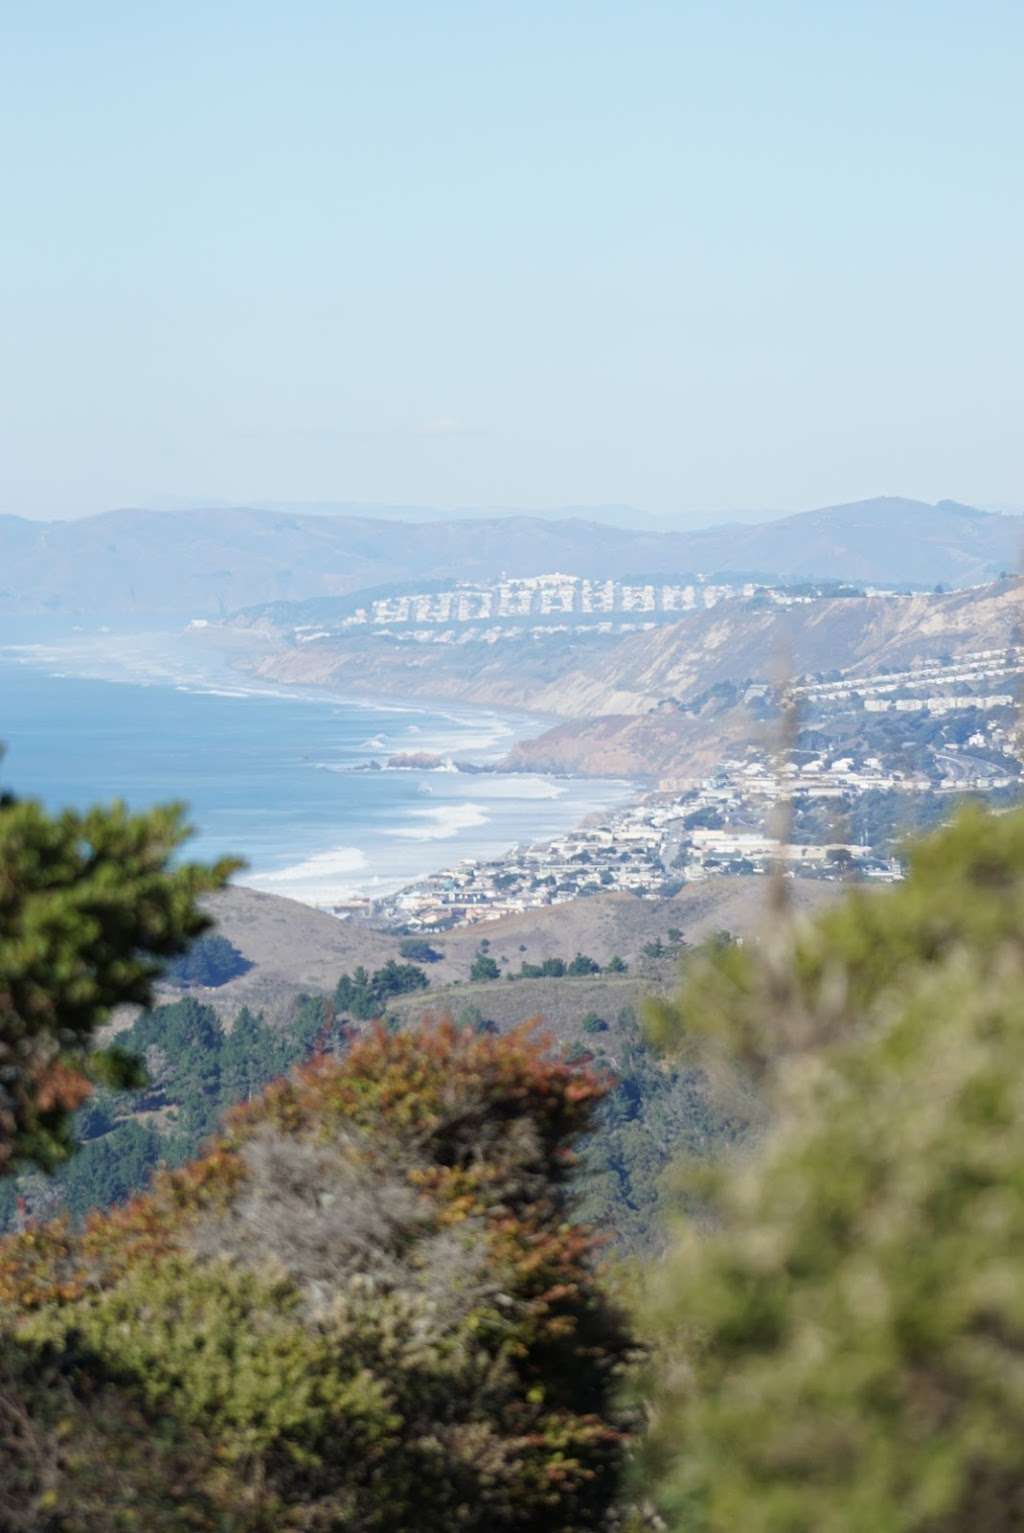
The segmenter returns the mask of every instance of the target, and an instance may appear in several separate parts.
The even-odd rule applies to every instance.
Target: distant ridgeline
[[[286,1024],[274,1027],[244,1006],[227,1028],[213,1008],[190,996],[143,1014],[117,1038],[119,1046],[143,1060],[149,1084],[136,1093],[98,1089],[75,1116],[80,1151],[51,1178],[34,1171],[0,1183],[0,1232],[65,1210],[76,1223],[91,1211],[122,1203],[146,1186],[157,1167],[177,1167],[191,1160],[231,1106],[251,1099],[272,1081],[317,1052],[342,1053],[375,1016],[392,1030],[404,1024],[387,1012],[390,999],[427,991],[427,974],[413,964],[391,962],[370,975],[363,969],[341,976],[334,996],[298,996]],[[609,1233],[621,1250],[641,1250],[651,1241],[662,1194],[660,1177],[681,1147],[701,1155],[727,1131],[708,1104],[701,1079],[693,1071],[663,1064],[646,1044],[633,1007],[620,1006],[603,1017],[581,1005],[570,1060],[587,1060],[617,1082],[599,1110],[599,1129],[584,1146],[575,1183],[581,1215]],[[592,978],[598,966],[580,955],[572,961],[551,960],[535,972],[571,993],[578,978]],[[476,1031],[495,1031],[478,1006],[466,1006],[456,1020]],[[677,959],[681,949],[650,943],[650,956]],[[618,979],[626,966],[616,959],[607,967],[610,978]],[[532,966],[523,965],[522,978],[532,978]],[[524,1016],[533,1004],[524,997]]]
[[[748,571],[758,579],[780,583],[833,579],[859,584],[886,583],[931,591],[939,582],[961,586],[984,582],[1018,566],[1021,521],[946,500],[933,504],[890,497],[788,515],[762,523],[731,523],[691,530],[608,525],[574,514],[556,519],[517,514],[424,523],[347,515],[317,516],[241,507],[169,512],[134,509],[50,523],[0,515],[0,616],[37,614],[51,623],[101,616],[107,619],[216,618],[264,603],[359,595],[363,602],[381,589],[427,594],[458,568],[464,579],[485,584],[566,569],[592,581],[627,580],[626,571],[648,571],[661,582],[674,583],[674,572],[702,572],[717,580],[742,581]]]

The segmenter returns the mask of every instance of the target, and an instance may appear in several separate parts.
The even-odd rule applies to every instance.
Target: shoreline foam
[[[330,795],[315,796],[308,821],[296,815],[294,841],[287,845],[276,831],[287,824],[287,799],[235,803],[230,815],[217,804],[193,810],[201,830],[192,852],[203,857],[228,849],[249,853],[251,864],[238,883],[323,907],[359,896],[381,897],[467,857],[496,857],[519,842],[565,832],[598,809],[627,798],[632,785],[622,782],[484,771],[479,773],[381,773],[408,786],[394,793],[394,823],[386,823],[390,789],[369,795],[374,814],[364,820],[341,804],[333,825],[323,811]],[[183,675],[168,635],[170,652],[160,653],[157,635],[143,643],[104,637],[102,657],[91,644],[38,645],[0,650],[16,672],[52,672],[59,663],[66,681],[145,688],[145,694],[200,695],[243,709],[248,701],[312,706],[322,720],[338,717],[340,757],[332,763],[321,749],[323,726],[310,730],[307,750],[285,761],[284,768],[295,775],[289,787],[301,803],[304,771],[329,766],[332,776],[346,772],[372,741],[386,738],[392,749],[415,743],[416,752],[437,748],[446,755],[497,761],[511,742],[539,727],[536,720],[469,705],[456,709],[370,698],[346,699],[319,689],[237,684],[218,674],[198,678],[191,664]],[[108,787],[138,805],[168,796],[195,798],[198,788],[186,772],[179,791],[168,794],[166,772],[153,773],[151,759],[145,759],[137,788],[121,759]],[[96,774],[71,763],[50,773],[52,792],[65,798],[109,792],[106,780],[96,791]],[[266,738],[276,745],[290,724],[269,719]],[[218,785],[226,767],[215,751],[209,781]],[[187,729],[181,742],[167,723],[169,745],[188,749]],[[364,721],[353,740],[352,732],[349,709]],[[410,805],[410,794],[430,796],[431,804]],[[41,723],[51,732],[59,703]],[[166,726],[150,705],[157,735]],[[194,748],[201,752],[208,744],[199,730]],[[243,747],[253,753],[252,730]]]

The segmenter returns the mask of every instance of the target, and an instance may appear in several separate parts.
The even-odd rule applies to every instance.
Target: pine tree
[[[221,1093],[223,1102],[232,1104],[249,1101],[277,1073],[278,1055],[274,1037],[261,1018],[253,1014],[248,1007],[241,1007],[221,1048]]]
[[[49,1169],[67,1156],[71,1149],[70,1114],[89,1094],[91,1079],[125,1085],[141,1078],[117,1049],[97,1050],[93,1040],[114,1007],[124,1003],[149,1004],[152,984],[167,960],[180,955],[211,923],[198,903],[199,896],[222,887],[239,863],[224,858],[209,866],[192,863],[171,865],[188,832],[181,807],[172,805],[134,816],[122,805],[50,815],[39,803],[0,795],[0,1176],[30,1162]]]

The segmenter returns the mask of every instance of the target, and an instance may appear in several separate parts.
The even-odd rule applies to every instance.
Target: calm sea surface
[[[423,751],[482,762],[499,758],[517,738],[538,731],[537,722],[476,711],[431,712],[410,706],[341,701],[327,694],[290,693],[166,674],[155,682],[52,673],[67,657],[44,651],[0,652],[0,739],[8,749],[0,768],[2,785],[55,807],[122,798],[135,809],[173,798],[187,801],[197,833],[190,850],[202,857],[229,851],[246,857],[250,866],[240,882],[320,905],[356,892],[382,893],[463,857],[494,855],[513,844],[556,835],[589,813],[622,801],[630,790],[623,782],[439,771],[354,771],[361,764],[402,751]]]

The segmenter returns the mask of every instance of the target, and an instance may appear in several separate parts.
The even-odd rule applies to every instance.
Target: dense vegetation
[[[669,1527],[694,1533],[845,1533],[852,1528],[908,1533],[1008,1533],[1024,1524],[1024,1398],[1019,1387],[1024,1328],[1020,1264],[1024,1232],[1024,814],[995,816],[974,808],[916,850],[908,882],[883,896],[855,892],[802,932],[780,918],[760,947],[729,948],[692,977],[678,1004],[657,1008],[661,1040],[712,1067],[735,1108],[757,1132],[757,1153],[724,1158],[713,1183],[702,1167],[700,1190],[712,1199],[715,1218],[688,1225],[652,1281],[654,1431],[650,1459],[654,1485]]]
[[[158,1163],[176,1167],[196,1155],[206,1137],[217,1128],[226,1108],[256,1096],[266,1085],[309,1056],[318,1042],[331,1042],[334,1016],[319,997],[299,1000],[287,1025],[276,1029],[243,1007],[228,1031],[212,1008],[188,998],[143,1014],[120,1038],[120,1046],[144,1062],[148,1084],[140,1091],[93,1097],[75,1118],[83,1147],[52,1183],[52,1191],[73,1217],[122,1201],[145,1186]]]
[[[73,1117],[79,1152],[52,1177],[26,1176],[0,1183],[0,1231],[19,1223],[19,1204],[37,1217],[65,1211],[77,1222],[91,1211],[122,1203],[148,1185],[158,1166],[178,1167],[196,1155],[230,1107],[251,1099],[271,1082],[316,1052],[340,1052],[350,1045],[352,1031],[329,996],[299,997],[286,1021],[274,1027],[244,1006],[227,1027],[212,1007],[189,997],[143,1014],[119,1038],[120,1048],[143,1063],[148,1083],[136,1091],[96,1090]],[[645,1250],[661,1241],[659,1221],[664,1174],[681,1147],[708,1152],[728,1127],[711,1108],[699,1072],[662,1063],[646,1040],[633,1009],[627,1006],[607,1020],[590,1011],[579,1020],[584,1040],[569,1055],[576,1063],[592,1066],[611,1083],[581,1144],[577,1173],[584,1213],[618,1252]],[[469,1004],[456,1009],[456,1023],[482,1035],[499,1031],[478,1006]]]
[[[736,1131],[727,1114],[711,1103],[703,1073],[684,1064],[661,1060],[644,1036],[631,1008],[625,1008],[611,1023],[591,1013],[581,1024],[588,1043],[569,1057],[609,1075],[613,1086],[597,1109],[594,1131],[581,1143],[578,1173],[582,1216],[602,1233],[607,1257],[647,1256],[664,1248],[666,1215],[676,1204],[670,1171],[681,1153],[702,1162]]]
[[[173,811],[133,820],[119,811],[55,820],[7,800],[0,804],[0,1050],[0,1182],[20,1228],[0,1242],[0,1524],[11,1532],[380,1533],[393,1529],[578,1533],[659,1527],[673,1533],[1008,1533],[1024,1524],[1024,1300],[1024,815],[969,810],[916,848],[907,882],[883,894],[858,888],[805,926],[793,922],[780,880],[761,942],[742,946],[721,933],[687,956],[679,998],[650,1007],[656,1057],[632,1013],[585,1012],[568,1058],[523,1028],[499,1037],[483,1016],[399,1031],[358,1016],[427,986],[412,962],[342,976],[336,996],[304,998],[280,1029],[243,1009],[229,1028],[193,997],[140,1014],[104,1071],[92,1037],[117,999],[147,1000],[151,977],[205,926],[194,898],[227,870],[167,867],[182,832]],[[631,1256],[629,1283],[648,1345],[641,1357],[600,1273],[611,1233]],[[587,995],[591,961],[581,955],[548,976]],[[63,1217],[42,1222],[40,1185],[67,1204]]]
[[[147,1186],[159,1166],[178,1167],[197,1154],[229,1107],[249,1099],[315,1051],[341,1052],[366,1022],[383,1018],[389,1027],[418,1025],[422,1009],[407,1010],[402,1023],[389,1005],[398,996],[426,996],[428,976],[414,964],[391,961],[371,974],[361,967],[341,977],[332,995],[297,996],[287,1017],[273,1025],[244,1006],[228,1023],[209,1005],[191,996],[143,1014],[117,1037],[121,1053],[143,1065],[147,1084],[136,1091],[96,1090],[72,1120],[79,1153],[52,1178],[22,1174],[16,1181],[0,1181],[0,1231],[14,1229],[27,1217],[48,1217],[65,1210],[77,1222],[91,1211],[121,1203]],[[572,959],[550,958],[506,975],[566,983],[570,1037],[564,1057],[596,1067],[612,1085],[581,1148],[579,1175],[585,1212],[617,1253],[644,1251],[663,1242],[660,1219],[665,1171],[681,1145],[711,1147],[728,1127],[714,1114],[696,1071],[664,1066],[644,1038],[634,1008],[617,1003],[606,1019],[573,1002],[574,980],[601,974],[601,965],[580,952]],[[454,989],[434,1009],[443,1016],[450,1009],[459,1025],[490,1034],[501,1030],[474,1001],[458,1004]],[[644,945],[645,957],[676,960],[684,953],[681,930],[670,928],[667,937]],[[626,973],[628,966],[616,956],[602,970],[613,978]],[[489,959],[489,943],[483,938],[477,958]],[[570,1041],[575,1027],[583,1036],[574,1046]],[[699,946],[688,955],[696,961],[705,948]],[[525,1002],[520,1016],[529,1016],[532,1006]],[[723,932],[709,941],[730,940]]]
[[[621,1322],[596,1285],[587,1233],[567,1219],[568,1150],[585,1129],[604,1088],[596,1078],[552,1060],[524,1033],[487,1039],[444,1026],[417,1035],[376,1032],[338,1061],[322,1057],[241,1111],[203,1159],[159,1179],[148,1196],[72,1235],[62,1222],[8,1238],[0,1254],[3,1387],[4,1527],[34,1529],[44,1508],[54,1528],[337,1529],[516,1529],[570,1533],[598,1528],[613,1504],[628,1424],[613,1402],[629,1343]],[[155,1444],[144,1462],[122,1446],[140,1437]]]
[[[178,805],[131,816],[123,806],[49,816],[40,804],[0,794],[0,1171],[33,1164],[49,1169],[67,1156],[72,1143],[70,1115],[88,1094],[90,1080],[128,1083],[133,1075],[122,1052],[95,1049],[94,1036],[116,1004],[149,1004],[152,983],[166,961],[176,959],[211,924],[196,902],[201,894],[222,886],[237,864],[225,859],[210,867],[188,862],[171,869],[171,859],[189,834]]]

